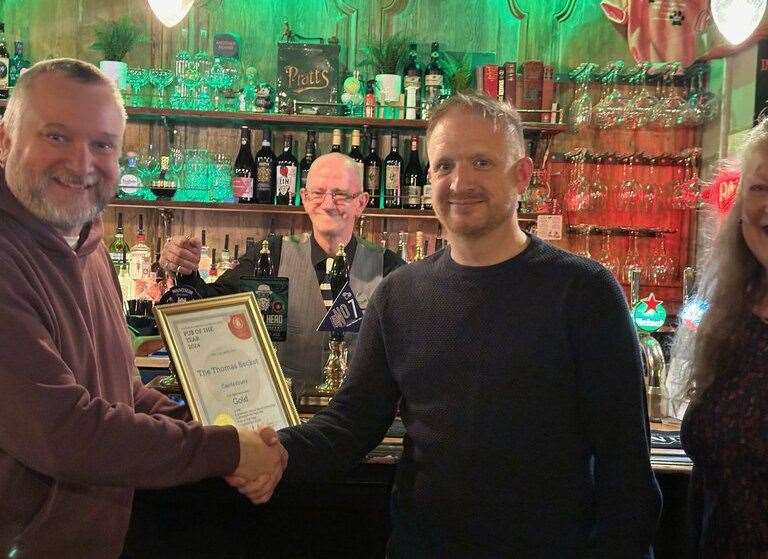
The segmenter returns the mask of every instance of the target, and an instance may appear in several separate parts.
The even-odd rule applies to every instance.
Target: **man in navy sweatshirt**
[[[649,557],[660,509],[660,493],[651,469],[640,352],[622,290],[610,273],[596,262],[570,254],[520,230],[515,209],[532,173],[532,161],[525,155],[519,115],[512,107],[484,98],[457,94],[437,109],[426,132],[434,208],[450,243],[449,248],[390,274],[380,285],[368,305],[348,378],[327,409],[302,426],[280,431],[280,438],[289,455],[285,480],[314,480],[350,468],[380,442],[399,408],[407,432],[392,497],[393,528],[388,551],[389,558],[420,557]],[[240,483],[241,491],[249,494],[249,483]],[[262,489],[256,486],[252,494],[260,498]]]

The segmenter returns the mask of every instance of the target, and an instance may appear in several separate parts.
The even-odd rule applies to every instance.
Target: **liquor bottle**
[[[168,288],[170,281],[168,274],[160,263],[161,251],[161,239],[158,237],[155,244],[155,259],[151,267],[150,274],[150,281],[154,278],[154,284],[148,288],[147,293],[152,300],[158,301]]]
[[[435,241],[435,247],[434,252],[438,252],[438,251],[443,249],[448,246],[448,240],[443,237],[442,226],[438,223],[438,232]]]
[[[10,56],[7,47],[5,35],[5,24],[0,21],[0,99],[9,99],[9,76]]]
[[[9,86],[14,87],[21,73],[21,70],[29,65],[29,63],[24,57],[24,49],[22,40],[14,42],[15,48],[14,54],[9,63]]]
[[[206,230],[201,230],[201,254],[198,266],[198,271],[199,275],[203,281],[207,281],[209,270],[211,267],[212,261],[209,248],[206,242]]]
[[[113,239],[109,246],[108,250],[113,264],[116,270],[119,271],[122,259],[122,253],[124,246],[127,250],[127,245],[124,239],[123,218],[123,214],[120,212],[117,219],[117,225]]]
[[[389,208],[396,208],[401,207],[401,189],[403,174],[403,160],[399,153],[399,134],[391,134],[391,150],[383,162],[385,175],[384,194],[384,207]]]
[[[359,130],[353,130],[351,136],[351,148],[348,155],[357,162],[362,165],[364,157],[362,153],[360,148],[361,140],[361,135]]]
[[[127,151],[121,166],[121,176],[119,182],[118,198],[134,198],[141,197],[142,180],[139,178],[138,161],[138,155],[132,151]]]
[[[274,276],[274,271],[270,253],[269,244],[269,240],[263,240],[261,246],[259,258],[253,274],[258,277],[269,277]]]
[[[276,199],[275,203],[278,205],[291,205],[295,199],[298,163],[292,152],[293,144],[293,138],[290,134],[284,137],[284,147],[282,152],[276,161]]]
[[[211,265],[209,269],[208,274],[207,283],[211,283],[215,282],[218,276],[218,271],[216,263],[216,250],[214,247],[211,251]]]
[[[423,171],[420,163],[418,149],[418,136],[411,136],[411,148],[408,162],[405,168],[402,198],[403,196],[403,207],[410,209],[419,209],[422,203]]]
[[[429,171],[431,163],[427,162],[424,172],[424,185],[422,191],[422,207],[425,209],[432,209],[432,188],[430,176]]]
[[[126,250],[126,246],[123,246],[121,262],[118,272],[118,280],[121,290],[123,301],[127,301],[133,298],[133,284],[130,273]]]
[[[316,140],[316,135],[315,131],[308,131],[305,147],[305,154],[300,164],[300,188],[306,188],[307,184],[307,176],[310,168],[316,156],[316,148],[315,144]],[[301,198],[297,194],[296,201],[296,205],[301,206]]]
[[[348,267],[346,259],[345,246],[340,243],[337,248],[337,249],[330,272],[328,274],[328,280],[334,301],[337,298],[345,284],[349,281],[349,276]]]
[[[378,208],[380,205],[380,194],[381,172],[382,162],[378,155],[377,137],[372,135],[370,139],[369,153],[364,160],[364,190],[369,193],[368,207]]]
[[[236,268],[239,264],[239,245],[235,244],[233,257],[231,261],[231,266],[230,270]]]
[[[425,72],[425,99],[428,104],[433,105],[442,94],[442,90],[444,78],[444,72],[439,61],[440,54],[438,42],[433,42],[431,48],[430,60]]]
[[[420,107],[421,88],[423,69],[417,60],[418,54],[416,48],[416,44],[411,43],[409,48],[408,59],[403,72],[403,84],[407,100],[406,107]],[[410,118],[416,119],[416,109],[414,109],[413,114]]]
[[[146,244],[146,240],[143,221],[143,215],[139,214],[138,226],[136,236],[136,241],[130,249],[129,256],[129,271],[131,279],[137,282],[145,282],[149,278],[151,265],[151,248]]]
[[[416,262],[424,259],[424,244],[423,233],[421,230],[417,230],[416,235],[414,251],[414,256],[411,262]]]
[[[364,157],[360,148],[361,140],[361,135],[359,130],[353,130],[351,136],[351,148],[348,155],[357,163],[359,171],[361,187],[364,181],[363,175],[364,171]]]
[[[274,201],[276,185],[275,182],[275,175],[276,157],[271,147],[271,135],[270,131],[265,129],[261,148],[257,153],[255,158],[256,174],[256,183],[255,188],[256,202],[260,204],[272,204]]]
[[[253,179],[255,172],[255,165],[252,154],[251,141],[251,130],[246,126],[241,126],[240,148],[236,158],[233,172],[232,185],[233,195],[237,197],[240,203],[254,203],[253,190]]]
[[[365,118],[376,118],[376,100],[374,90],[375,80],[369,80],[366,85],[366,93],[364,99],[364,114]]]
[[[333,129],[332,136],[332,141],[331,152],[341,152],[342,134],[340,129]]]
[[[409,234],[408,232],[400,231],[398,234],[398,245],[397,250],[399,255],[406,263],[410,262],[408,251],[408,238]]]
[[[231,268],[231,258],[229,250],[229,234],[225,235],[224,247],[221,253],[220,260],[216,266],[217,271],[217,275],[221,275]]]

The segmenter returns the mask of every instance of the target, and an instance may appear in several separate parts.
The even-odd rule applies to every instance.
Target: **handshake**
[[[271,427],[262,427],[257,431],[237,428],[240,446],[240,461],[236,470],[229,476],[224,477],[226,481],[255,504],[262,504],[269,501],[286,468],[288,459],[288,453],[279,441],[277,434]]]

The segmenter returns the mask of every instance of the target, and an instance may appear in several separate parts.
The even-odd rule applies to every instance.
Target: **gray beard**
[[[108,204],[113,194],[107,198],[103,192],[103,185],[94,185],[89,196],[92,203],[85,207],[57,207],[49,203],[46,199],[44,186],[38,185],[18,185],[17,181],[7,180],[9,189],[17,199],[29,212],[42,221],[61,231],[79,231],[86,224],[92,221]]]

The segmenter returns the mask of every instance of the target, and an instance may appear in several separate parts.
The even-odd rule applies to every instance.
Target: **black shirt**
[[[544,557],[637,558],[647,556],[660,510],[660,493],[651,469],[640,350],[621,288],[606,269],[591,260],[572,255],[533,237],[525,251],[503,263],[484,267],[460,266],[446,249],[385,277],[368,304],[347,378],[327,408],[305,424],[279,432],[290,457],[285,481],[319,480],[351,468],[382,440],[399,406],[406,432],[392,500],[393,531],[388,557]]]
[[[193,287],[204,297],[212,297],[236,293],[240,292],[240,279],[245,276],[253,276],[255,268],[258,262],[261,246],[260,242],[252,246],[238,260],[238,264],[235,268],[228,270],[213,283],[207,284],[196,271],[190,275],[179,275],[177,282],[182,285],[189,285]],[[311,239],[311,259],[317,275],[318,285],[324,280],[326,272],[326,260],[333,257],[336,253],[328,255],[319,245],[313,235]],[[267,237],[270,249],[270,254],[274,270],[279,270],[283,236],[273,234]],[[385,250],[383,257],[383,276],[385,277],[396,268],[405,264],[401,258],[390,250]],[[358,242],[354,234],[345,247],[347,260],[350,265],[353,261]]]

